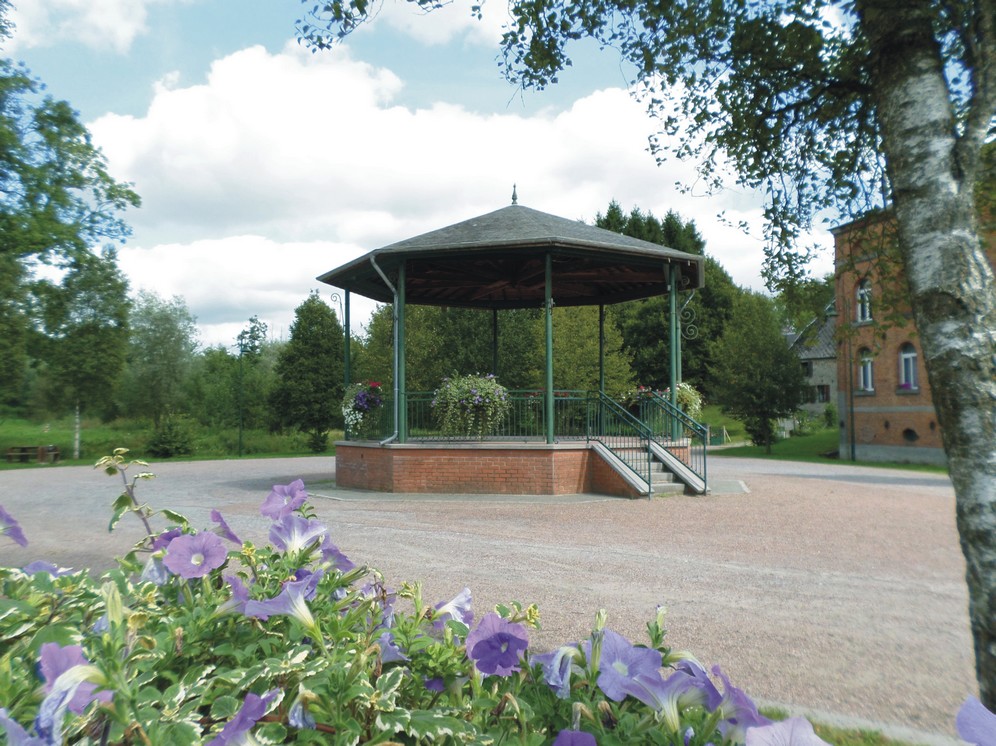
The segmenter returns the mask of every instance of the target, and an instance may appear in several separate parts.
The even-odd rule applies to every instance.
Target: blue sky
[[[116,177],[134,183],[144,205],[127,216],[135,231],[119,257],[133,287],[184,297],[199,321],[202,344],[230,344],[252,314],[268,322],[273,336],[285,336],[295,308],[314,287],[330,295],[313,277],[372,249],[505,206],[516,182],[521,204],[565,217],[591,220],[615,198],[626,211],[635,207],[663,216],[669,208],[696,222],[708,248],[739,284],[760,289],[761,242],[717,220],[718,212],[760,228],[760,201],[736,188],[714,196],[677,191],[675,181],[694,184],[694,164],[668,161],[658,168],[646,147],[654,122],[626,89],[628,77],[616,54],[587,44],[575,50],[573,66],[547,91],[519,93],[501,78],[496,59],[504,6],[486,5],[484,22],[472,20],[466,0],[427,17],[387,0],[375,20],[334,51],[312,54],[294,41],[294,23],[306,6],[289,0],[16,0],[16,31],[4,54],[27,63],[53,96],[70,101],[88,125]],[[359,302],[353,315],[361,325],[373,305]],[[816,270],[831,269],[826,251]],[[826,233],[813,237],[829,247]]]

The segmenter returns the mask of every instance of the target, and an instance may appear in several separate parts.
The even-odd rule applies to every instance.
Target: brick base
[[[526,444],[462,443],[443,446],[436,444],[388,444],[340,442],[336,444],[336,482],[339,487],[389,492],[495,494],[572,494],[593,492],[624,497],[642,497],[586,444]]]

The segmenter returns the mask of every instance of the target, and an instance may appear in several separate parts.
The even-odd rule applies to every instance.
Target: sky
[[[505,13],[502,4],[486,5],[482,22],[470,17],[471,0],[458,0],[428,17],[401,1],[383,0],[376,18],[331,51],[313,53],[295,41],[295,23],[312,3],[298,0],[13,0],[15,31],[2,53],[25,63],[53,97],[69,101],[88,126],[114,177],[134,185],[143,205],[124,216],[134,231],[118,255],[132,289],[182,296],[198,322],[200,344],[230,346],[253,314],[268,324],[272,339],[287,339],[295,308],[315,289],[339,312],[330,288],[314,278],[376,248],[507,206],[515,184],[520,205],[590,223],[615,199],[627,213],[635,207],[662,217],[671,209],[694,223],[706,242],[706,252],[720,262],[738,284],[762,291],[761,199],[736,187],[711,196],[696,188],[694,163],[669,159],[658,166],[647,145],[655,123],[628,88],[630,76],[615,52],[584,43],[574,49],[574,64],[546,91],[519,91],[504,80],[498,68],[498,44]],[[810,238],[824,248],[813,268],[819,275],[832,270],[831,238],[822,229]],[[375,304],[353,294],[352,331],[360,334]],[[735,227],[742,220],[752,227],[751,236]]]

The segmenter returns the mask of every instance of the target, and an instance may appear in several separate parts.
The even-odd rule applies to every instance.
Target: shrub
[[[190,421],[183,415],[168,415],[163,418],[147,444],[147,450],[151,455],[161,458],[190,455],[194,452],[193,439]]]
[[[445,434],[466,437],[482,438],[495,432],[507,416],[511,406],[506,390],[492,374],[484,376],[479,375],[444,378],[441,387],[434,392],[432,405],[439,426]]]

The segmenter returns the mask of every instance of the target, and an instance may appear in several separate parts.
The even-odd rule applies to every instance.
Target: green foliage
[[[122,409],[133,415],[151,418],[156,428],[167,412],[182,411],[183,384],[191,366],[196,348],[196,319],[189,311],[184,300],[179,295],[167,300],[152,292],[144,291],[139,292],[131,317],[131,332],[126,373],[122,382],[120,401]]]
[[[445,434],[477,438],[493,433],[502,423],[509,413],[511,405],[506,389],[492,375],[482,376],[445,377],[441,386],[435,391],[432,406],[439,426]]]
[[[309,445],[316,452],[327,450],[327,431],[343,422],[340,404],[343,394],[344,382],[343,355],[344,333],[336,314],[320,297],[316,291],[312,291],[307,299],[298,306],[290,330],[290,339],[279,352],[275,370],[277,379],[270,395],[270,405],[276,424],[282,427],[292,426],[310,434]]]
[[[712,362],[711,342],[719,336],[732,314],[733,303],[741,292],[718,262],[707,256],[705,260],[705,285],[692,295],[682,294],[678,298],[681,334],[682,377],[711,395],[712,385],[708,372]],[[611,307],[611,315],[622,334],[624,352],[630,358],[634,379],[654,390],[668,387],[670,378],[669,301],[666,296],[623,303]],[[614,200],[604,214],[596,217],[597,226],[688,253],[700,255],[704,253],[705,244],[692,221],[685,221],[675,212],[669,211],[663,221],[635,207],[627,216]]]
[[[73,259],[67,272],[59,285],[45,280],[34,284],[32,291],[40,310],[43,326],[34,344],[34,356],[42,367],[43,394],[49,411],[62,413],[76,408],[81,412],[108,412],[125,363],[128,343],[130,302],[127,296],[128,282],[118,268],[114,249],[107,249],[99,256],[87,253]]]
[[[599,391],[599,352],[598,307],[553,308],[553,367],[555,388],[567,390]],[[623,337],[611,316],[607,314],[604,327],[605,385],[606,391],[617,391],[630,387],[633,381],[628,350],[624,349]],[[539,350],[545,349],[545,329],[541,320],[537,320],[534,331],[536,345]]]
[[[716,398],[722,405],[724,410],[740,419],[754,442],[769,449],[775,438],[775,419],[792,416],[803,399],[805,383],[798,361],[781,331],[772,300],[758,294],[745,294],[736,304],[733,318],[721,337],[715,343],[712,375],[716,383]]]
[[[194,451],[193,436],[190,425],[186,417],[174,414],[169,414],[162,417],[147,444],[147,450],[151,455],[161,458],[192,455]]]
[[[25,379],[27,375],[29,332],[36,324],[28,294],[34,266],[38,263],[69,267],[88,262],[92,247],[125,238],[130,231],[118,214],[139,202],[138,196],[128,187],[111,179],[102,155],[91,143],[90,135],[68,103],[40,95],[43,87],[26,69],[9,60],[0,60],[0,249],[0,405],[23,407],[26,400]],[[0,34],[9,28],[7,3],[0,6]]]
[[[406,309],[406,383],[409,391],[432,391],[440,379],[456,371],[459,375],[491,369],[493,364],[493,317],[491,313],[479,310],[422,306],[411,306]],[[543,362],[543,347],[537,346],[535,330],[541,319],[538,310],[503,310],[498,313],[498,373],[510,388],[534,388],[540,385],[540,372]],[[393,313],[391,306],[382,306],[375,311],[366,330],[366,337],[359,346],[354,364],[354,378],[380,380],[388,391],[393,387]]]

